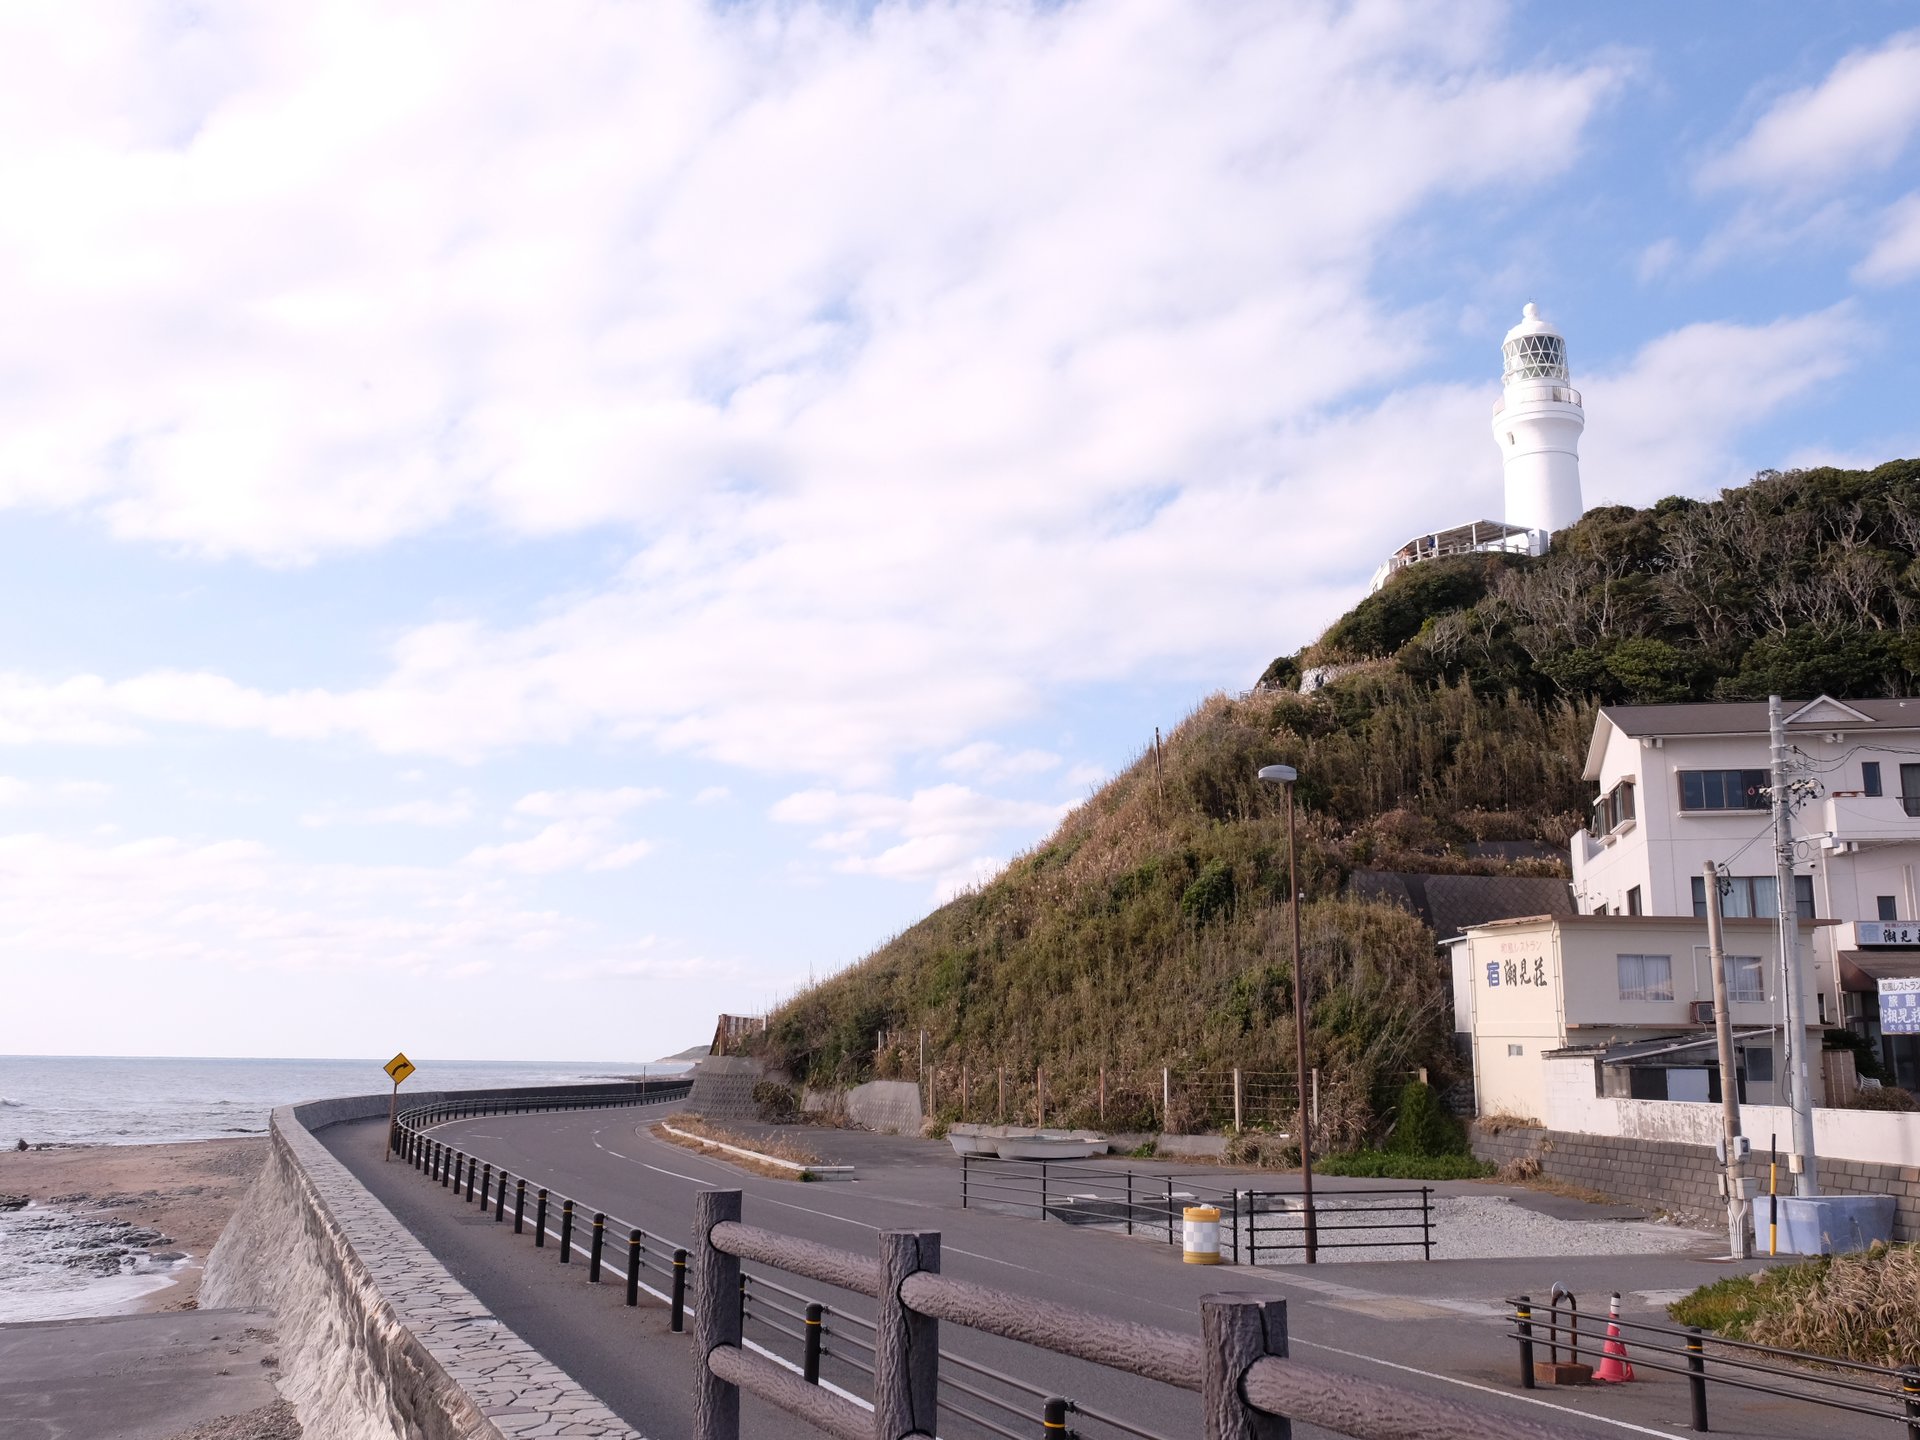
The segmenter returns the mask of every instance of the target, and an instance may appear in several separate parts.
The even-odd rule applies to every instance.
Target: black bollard
[[[1688,1376],[1692,1414],[1691,1428],[1697,1432],[1708,1432],[1707,1399],[1702,1332],[1699,1327],[1689,1326],[1686,1341]]]
[[[538,1193],[535,1226],[535,1244],[537,1248],[544,1248],[547,1234],[546,1223],[548,1204],[548,1190],[543,1186]]]
[[[639,1274],[642,1251],[642,1232],[637,1229],[632,1229],[628,1239],[626,1290],[625,1298],[627,1306],[634,1307],[638,1305],[639,1285]]]
[[[517,1236],[523,1232],[523,1223],[525,1210],[526,1188],[525,1178],[516,1180],[515,1201],[514,1232]]]
[[[688,1254],[684,1248],[676,1248],[673,1257],[670,1328],[673,1333],[684,1333],[685,1302]]]
[[[1515,1319],[1520,1347],[1521,1387],[1528,1389],[1535,1388],[1531,1317],[1530,1296],[1524,1295],[1518,1299]]]
[[[571,1256],[574,1203],[572,1199],[565,1199],[563,1203],[561,1222],[559,1263],[564,1264],[570,1263]]]
[[[604,1213],[596,1213],[593,1219],[588,1279],[589,1283],[599,1283],[603,1258],[605,1223],[606,1218]]]
[[[824,1306],[815,1302],[808,1304],[805,1311],[804,1329],[803,1378],[810,1384],[818,1385],[822,1343]]]

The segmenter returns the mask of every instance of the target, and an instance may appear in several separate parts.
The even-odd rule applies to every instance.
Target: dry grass
[[[821,1163],[820,1157],[782,1137],[767,1139],[740,1134],[713,1123],[697,1113],[686,1112],[669,1116],[665,1122],[652,1127],[652,1133],[658,1138],[766,1177],[791,1180],[808,1180],[812,1178],[805,1170],[797,1171],[786,1166],[754,1161],[717,1148],[717,1144],[706,1144],[703,1140],[733,1146],[803,1166]],[[690,1139],[685,1135],[670,1133],[664,1128],[666,1124],[700,1138]]]
[[[1907,1365],[1920,1350],[1920,1246],[1876,1244],[1858,1254],[1821,1258],[1748,1276],[1731,1277],[1697,1290],[1669,1311],[1679,1323],[1700,1325],[1729,1337],[1890,1367]]]

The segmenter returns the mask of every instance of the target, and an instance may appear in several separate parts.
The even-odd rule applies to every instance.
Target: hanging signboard
[[[1855,923],[1856,944],[1860,947],[1920,948],[1920,923],[1912,922],[1861,921]]]
[[[1920,1034],[1920,978],[1883,978],[1877,980],[1882,1034]]]

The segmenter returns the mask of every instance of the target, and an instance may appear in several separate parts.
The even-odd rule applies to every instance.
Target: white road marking
[[[1665,1440],[1671,1440],[1670,1432],[1642,1426],[1520,1394],[1507,1390],[1439,1373],[1320,1343],[1290,1337],[1289,1344],[1317,1349],[1515,1401],[1534,1405],[1639,1434],[1661,1436]]]

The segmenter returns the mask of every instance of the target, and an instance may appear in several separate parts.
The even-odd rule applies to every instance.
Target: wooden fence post
[[[1203,1365],[1202,1397],[1205,1440],[1291,1440],[1291,1421],[1255,1409],[1242,1397],[1242,1380],[1255,1362],[1267,1356],[1287,1355],[1286,1301],[1243,1294],[1210,1294],[1201,1298]]]
[[[1044,1067],[1036,1066],[1036,1128],[1044,1128],[1045,1104]]]
[[[1006,1090],[1006,1072],[1003,1064],[998,1070],[999,1098],[998,1123],[1004,1124],[1006,1120],[1007,1103]]]
[[[1100,1124],[1104,1127],[1106,1120],[1106,1068],[1103,1064],[1099,1072],[1099,1116]]]
[[[709,1190],[697,1193],[692,1255],[697,1309],[695,1332],[697,1365],[694,1440],[739,1440],[739,1388],[714,1376],[707,1359],[716,1348],[741,1345],[740,1260],[714,1247],[710,1233],[718,1223],[741,1220],[742,1191]]]
[[[939,1232],[886,1231],[881,1234],[882,1277],[876,1313],[874,1391],[875,1434],[883,1440],[902,1440],[911,1436],[935,1436],[938,1378],[938,1320],[912,1311],[901,1296],[901,1286],[910,1274],[940,1271],[941,1238]]]
[[[966,1121],[969,1105],[969,1073],[967,1063],[963,1060],[961,1078],[961,1099],[960,1104],[962,1121]]]

